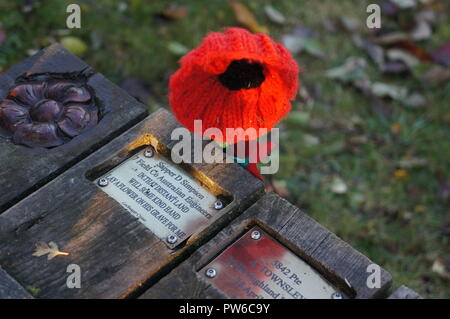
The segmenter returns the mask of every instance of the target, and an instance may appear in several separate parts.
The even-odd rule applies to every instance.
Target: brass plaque
[[[226,249],[216,258],[201,270],[201,275],[213,285],[230,298],[237,299],[340,299],[344,297],[333,287],[316,271],[305,262],[272,238],[258,227],[254,227]]]
[[[98,187],[119,203],[129,212],[136,217],[150,230],[171,248],[176,246],[195,232],[212,221],[220,212],[222,202],[218,202],[215,196],[207,191],[198,181],[164,157],[156,152],[151,147],[140,152],[111,170],[103,176],[94,181]]]

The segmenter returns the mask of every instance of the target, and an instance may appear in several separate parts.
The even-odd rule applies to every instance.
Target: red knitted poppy
[[[207,128],[215,127],[221,130],[223,135],[222,139],[216,136],[208,136],[220,142],[234,143],[238,140],[249,140],[248,136],[243,135],[233,139],[225,136],[226,128],[256,129],[265,128],[269,130],[284,116],[290,111],[290,102],[296,95],[298,83],[298,66],[290,54],[282,45],[275,42],[264,34],[253,34],[242,28],[227,28],[224,33],[214,32],[205,37],[201,45],[184,56],[180,61],[181,67],[170,79],[170,105],[177,119],[187,128],[194,132],[194,120],[202,120],[202,135]]]

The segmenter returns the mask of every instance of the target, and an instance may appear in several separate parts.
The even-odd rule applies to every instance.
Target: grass
[[[269,27],[271,36],[279,38],[299,22],[320,33],[320,44],[327,57],[319,59],[302,53],[295,57],[304,70],[301,76],[302,85],[315,94],[312,102],[306,103],[299,98],[293,104],[292,115],[281,124],[281,169],[273,178],[284,184],[290,193],[289,200],[306,210],[315,219],[392,273],[395,280],[394,287],[404,283],[428,298],[450,298],[449,282],[430,270],[436,258],[449,259],[449,234],[442,230],[450,224],[450,205],[438,198],[440,180],[450,180],[450,121],[449,86],[431,89],[423,88],[415,77],[394,77],[381,74],[374,64],[370,64],[368,71],[371,79],[419,90],[427,97],[427,107],[411,111],[395,101],[387,101],[381,105],[350,87],[342,85],[323,76],[326,70],[341,65],[349,55],[366,57],[365,53],[356,48],[347,34],[340,31],[333,33],[326,30],[323,22],[342,15],[352,16],[362,22],[367,18],[366,7],[370,1],[296,1],[292,0],[260,1],[243,1],[255,15],[260,23]],[[189,16],[169,23],[154,17],[168,6],[166,1],[129,1],[126,11],[118,11],[118,1],[97,1],[78,1],[82,6],[82,29],[70,31],[70,35],[80,38],[90,47],[81,57],[117,84],[129,76],[140,78],[150,85],[152,94],[147,103],[151,109],[168,106],[167,85],[170,75],[177,69],[180,56],[168,49],[175,41],[189,49],[196,47],[208,30],[220,30],[224,27],[237,25],[233,12],[226,1],[191,1],[186,4],[190,11]],[[26,57],[29,51],[41,48],[65,36],[66,5],[73,1],[34,1],[35,9],[27,16],[20,11],[18,1],[0,0],[0,19],[8,36],[7,40],[0,49],[0,68],[4,69]],[[422,44],[425,49],[432,50],[450,38],[450,26],[448,22],[438,24],[432,39]],[[270,23],[263,11],[263,4],[271,4],[286,16],[288,23],[280,26]],[[425,165],[400,171],[401,161],[411,157],[424,159]],[[336,177],[345,182],[349,190],[342,194],[332,193],[331,188]],[[392,133],[392,127],[396,127],[397,133]]]

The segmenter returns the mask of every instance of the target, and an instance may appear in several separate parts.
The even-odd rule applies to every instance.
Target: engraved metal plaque
[[[230,298],[237,299],[339,299],[344,297],[333,287],[316,271],[310,266],[259,228],[254,227],[226,249],[216,258],[201,270],[201,275],[213,285]]]
[[[216,217],[223,205],[214,195],[210,193],[196,180],[163,156],[155,152],[151,147],[131,157],[95,181],[99,188],[122,205],[126,210],[139,219],[142,223],[171,248],[175,247],[192,234],[210,222]]]

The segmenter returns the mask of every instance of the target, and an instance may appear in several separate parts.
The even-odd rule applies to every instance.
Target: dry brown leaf
[[[289,197],[291,194],[289,190],[287,189],[287,185],[285,181],[278,180],[274,180],[272,183],[273,191],[282,197]]]
[[[390,125],[390,130],[392,134],[397,135],[400,133],[401,129],[401,124],[396,122]]]
[[[188,8],[183,6],[179,6],[175,4],[171,4],[168,8],[163,11],[162,15],[167,18],[173,20],[178,20],[187,16],[189,12]]]
[[[447,269],[447,264],[444,259],[440,258],[435,260],[432,266],[432,271],[436,273],[440,276],[447,279],[450,279],[450,273],[448,267]]]
[[[241,3],[237,1],[231,0],[230,5],[234,12],[236,18],[239,23],[247,28],[251,31],[255,33],[268,33],[269,31],[267,27],[260,25],[255,17],[246,6]]]
[[[52,241],[48,243],[48,244],[44,242],[40,242],[36,244],[35,252],[31,255],[38,257],[43,256],[48,254],[47,259],[50,260],[57,256],[62,255],[66,256],[70,254],[66,252],[61,252],[55,242]]]

